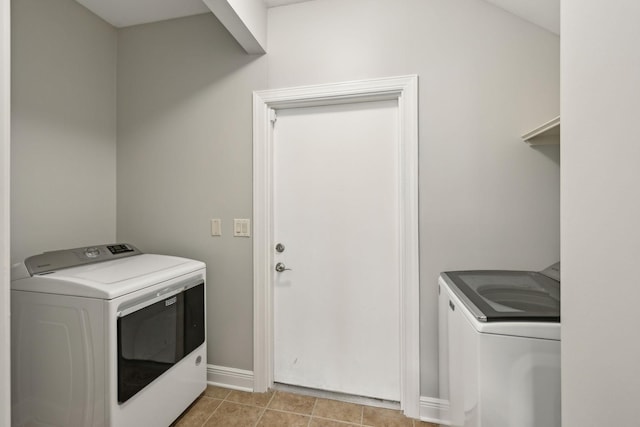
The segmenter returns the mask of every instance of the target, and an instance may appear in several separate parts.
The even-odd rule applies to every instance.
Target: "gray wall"
[[[586,2],[579,0],[562,0],[562,276],[562,347],[563,427],[599,426],[635,426],[640,424],[637,408],[640,397],[640,355],[638,309],[640,294],[637,265],[640,258],[640,194],[639,190],[640,176],[637,124],[640,113],[640,53],[638,49],[640,5],[636,0],[619,0],[614,8],[608,2]]]
[[[249,370],[253,369],[253,283],[251,238],[232,238],[232,218],[251,218],[252,182],[252,90],[266,88],[266,62],[264,57],[247,55],[212,14],[179,19],[121,29],[118,36],[118,60],[117,239],[137,244],[145,252],[166,253],[198,259],[207,263],[208,343],[208,360],[210,364]],[[222,218],[223,236],[214,238],[210,235],[210,218]]]
[[[540,269],[558,260],[560,255],[559,204],[559,147],[530,148],[519,139],[519,135],[559,114],[559,37],[511,15],[481,0],[448,1],[444,0],[318,0],[269,10],[269,88],[418,73],[420,89],[420,166],[421,388],[422,396],[438,397],[437,278],[440,271],[479,268]]]
[[[12,2],[12,121],[11,244],[12,262],[22,261],[26,256],[44,251],[113,241],[115,237],[116,147],[116,30],[72,0],[20,0]]]

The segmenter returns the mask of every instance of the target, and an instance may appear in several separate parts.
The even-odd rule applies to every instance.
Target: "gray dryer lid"
[[[539,272],[542,274],[558,282],[560,282],[561,272],[560,262],[558,262],[553,264],[541,271]]]
[[[486,322],[503,321],[560,322],[560,282],[538,272],[526,271],[492,270],[470,270],[468,271],[452,271],[442,273],[442,277],[461,300],[478,320]]]

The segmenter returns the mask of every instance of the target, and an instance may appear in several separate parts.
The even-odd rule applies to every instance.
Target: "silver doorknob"
[[[282,272],[286,270],[293,270],[289,268],[286,268],[285,264],[281,262],[280,262],[276,264],[275,269],[278,272]]]

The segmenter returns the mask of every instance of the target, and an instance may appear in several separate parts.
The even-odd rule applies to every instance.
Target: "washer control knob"
[[[99,248],[95,247],[91,247],[86,249],[85,248],[84,255],[88,258],[96,258],[100,255],[100,251]]]

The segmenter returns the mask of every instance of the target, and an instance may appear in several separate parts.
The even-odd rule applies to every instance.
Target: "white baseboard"
[[[441,399],[421,396],[420,399],[420,420],[443,425],[450,425],[449,406],[449,401]]]
[[[253,371],[244,370],[213,365],[207,365],[207,380],[208,384],[227,388],[237,390],[251,392],[253,391]]]

